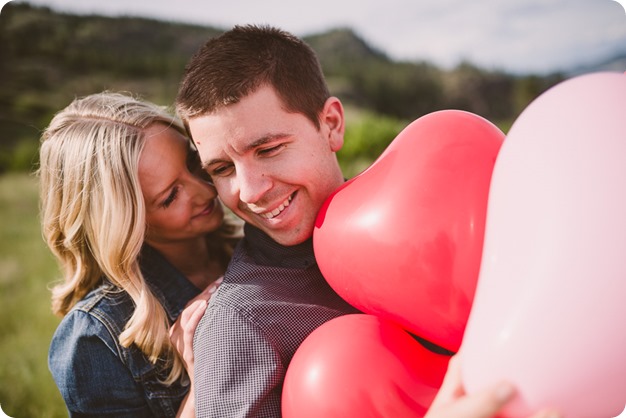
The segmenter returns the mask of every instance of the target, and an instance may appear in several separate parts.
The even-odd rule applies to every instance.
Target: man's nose
[[[262,197],[272,186],[272,180],[268,174],[256,169],[246,167],[237,169],[237,179],[239,190],[239,199],[246,204],[256,204]]]

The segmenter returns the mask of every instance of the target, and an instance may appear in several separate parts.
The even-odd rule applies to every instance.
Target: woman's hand
[[[194,364],[193,343],[193,339],[196,328],[206,309],[208,301],[213,293],[214,293],[224,278],[220,277],[194,298],[189,301],[183,311],[169,330],[170,340],[173,346],[183,360],[186,369],[191,381],[193,382],[193,368]]]
[[[442,386],[428,412],[424,418],[493,418],[515,395],[515,388],[507,382],[500,382],[482,391],[468,396],[462,386],[459,360],[456,355],[451,361]],[[560,418],[559,414],[551,410],[543,410],[529,418]]]
[[[183,360],[188,375],[190,380],[189,391],[181,403],[177,415],[178,418],[195,418],[194,385],[194,375],[193,371],[194,365],[193,342],[195,331],[206,309],[208,301],[217,288],[221,283],[223,278],[220,277],[197,296],[189,301],[184,309],[170,329],[169,333],[171,343]]]

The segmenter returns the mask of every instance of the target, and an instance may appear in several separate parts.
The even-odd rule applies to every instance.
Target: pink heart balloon
[[[468,391],[473,392],[500,379],[507,379],[518,387],[520,396],[504,411],[506,417],[524,417],[545,406],[556,407],[567,418],[612,418],[622,411],[626,402],[626,248],[626,75],[617,73],[597,73],[573,78],[554,87],[539,97],[524,110],[512,127],[502,147],[494,169],[489,202],[484,251],[477,292],[461,351],[464,382]]]
[[[313,236],[316,258],[323,274],[335,291],[347,301],[364,312],[391,320],[417,335],[451,351],[459,348],[473,299],[481,258],[488,192],[493,166],[504,136],[500,130],[483,118],[464,111],[446,110],[429,114],[415,121],[402,131],[370,168],[344,185],[329,198],[319,214]]]

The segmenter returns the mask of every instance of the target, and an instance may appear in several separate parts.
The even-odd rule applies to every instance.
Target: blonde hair
[[[146,230],[145,205],[138,177],[139,157],[144,145],[144,129],[155,123],[162,123],[186,135],[182,123],[163,108],[124,94],[104,92],[75,100],[53,118],[41,138],[39,175],[40,179],[42,230],[47,244],[60,263],[65,280],[52,289],[52,309],[55,314],[63,316],[91,290],[100,284],[103,276],[130,295],[136,307],[119,338],[121,344],[126,347],[135,344],[154,364],[164,359],[171,370],[164,383],[171,384],[183,374],[184,366],[170,342],[168,317],[160,302],[150,290],[139,268],[138,257],[143,244]]]

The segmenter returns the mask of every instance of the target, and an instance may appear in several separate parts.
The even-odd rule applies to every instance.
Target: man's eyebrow
[[[216,164],[220,163],[224,163],[228,162],[227,160],[223,159],[211,159],[213,160],[205,161],[201,161],[201,168],[204,170],[208,170],[210,166]]]
[[[258,147],[266,144],[275,140],[285,138],[291,135],[287,133],[280,132],[278,133],[274,133],[265,135],[250,143],[244,148],[244,152],[252,150]]]
[[[274,133],[265,135],[244,146],[240,154],[244,154],[266,144],[278,139],[286,138],[291,136],[291,134],[285,133],[279,132],[281,133]],[[222,158],[215,158],[210,160],[202,162],[202,168],[205,169],[214,164],[223,163],[227,163],[230,161]]]

